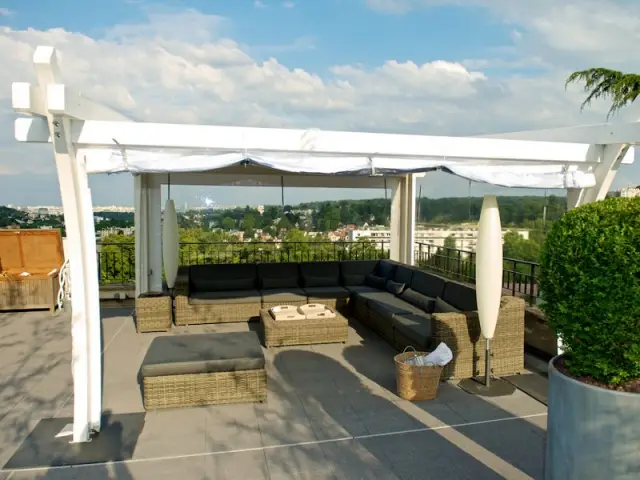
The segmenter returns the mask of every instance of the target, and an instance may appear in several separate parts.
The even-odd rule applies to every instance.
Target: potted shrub
[[[549,367],[548,416],[545,479],[597,479],[640,478],[640,198],[611,198],[572,209],[551,228],[541,252],[541,282],[542,308],[551,327],[562,342],[564,353],[551,360]]]

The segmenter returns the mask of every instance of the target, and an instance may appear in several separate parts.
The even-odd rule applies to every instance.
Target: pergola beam
[[[478,136],[473,138],[483,138],[537,141],[552,141],[583,144],[617,144],[640,145],[640,121],[616,124],[603,124],[528,131],[495,134]],[[631,148],[622,159],[623,164],[633,163],[634,152]]]
[[[164,185],[171,183],[171,185],[216,186],[246,186],[281,187],[281,183],[284,178],[284,186],[288,188],[349,188],[370,189],[385,188],[385,177],[375,176],[343,176],[300,175],[285,173],[281,175],[275,174],[251,174],[251,167],[234,173],[171,173],[169,182],[168,174],[152,174]]]
[[[429,136],[351,132],[242,127],[190,125],[149,123],[128,123],[104,121],[86,121],[73,123],[73,142],[80,148],[100,147],[199,150],[207,150],[219,152],[261,152],[363,157],[393,157],[443,160],[491,160],[497,162],[544,162],[578,164],[586,162],[589,145],[551,142],[529,142],[495,139]]]

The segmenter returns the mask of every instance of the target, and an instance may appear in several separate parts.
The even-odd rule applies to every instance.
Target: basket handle
[[[403,353],[406,353],[408,349],[410,349],[415,353],[417,353],[416,349],[414,349],[416,348],[410,345],[408,345],[408,347],[407,345],[403,351]]]

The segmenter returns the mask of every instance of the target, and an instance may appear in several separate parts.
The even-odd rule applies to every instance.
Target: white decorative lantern
[[[170,199],[166,203],[164,212],[162,248],[163,256],[163,263],[167,286],[171,289],[174,287],[178,271],[179,257],[179,233],[177,216],[174,201]]]
[[[498,319],[502,294],[503,276],[503,250],[500,218],[496,196],[491,195],[484,196],[478,229],[478,233],[476,253],[476,295],[479,320],[483,336],[487,339],[486,348],[486,368],[485,379],[486,387],[490,384],[491,364],[490,342],[494,335]]]

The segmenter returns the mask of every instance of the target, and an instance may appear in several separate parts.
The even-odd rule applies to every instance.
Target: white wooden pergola
[[[33,60],[37,75],[37,84],[14,83],[12,95],[14,111],[29,115],[15,120],[15,137],[20,142],[52,143],[62,198],[67,236],[71,281],[74,397],[73,442],[89,441],[92,432],[100,432],[101,400],[101,333],[95,233],[88,173],[133,173],[135,186],[136,268],[136,289],[138,293],[162,288],[161,185],[169,183],[187,185],[260,185],[298,187],[391,188],[391,258],[412,265],[415,218],[415,178],[429,171],[442,170],[473,180],[514,187],[568,188],[569,208],[604,198],[621,164],[633,162],[632,146],[640,142],[640,123],[601,125],[470,138],[323,131],[145,123],[136,122],[109,108],[93,102],[61,83],[53,47],[37,47]]]

